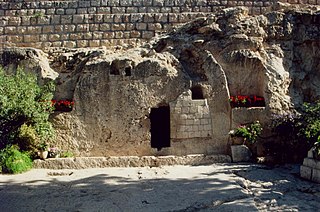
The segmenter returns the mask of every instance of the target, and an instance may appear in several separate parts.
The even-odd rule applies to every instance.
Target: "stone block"
[[[119,31],[115,32],[115,38],[118,39],[123,39],[124,37],[124,32],[122,31]]]
[[[48,41],[48,35],[46,34],[41,34],[40,36],[40,40],[41,42],[45,42]]]
[[[15,26],[21,25],[20,24],[21,20],[20,17],[10,17],[8,20],[8,25]]]
[[[320,170],[318,169],[313,169],[312,171],[312,175],[311,180],[315,182],[320,183]]]
[[[74,41],[64,41],[63,44],[64,47],[73,48],[77,47],[76,46],[76,42]]]
[[[83,34],[81,33],[71,33],[69,36],[71,40],[77,40],[75,41],[80,40],[83,38]],[[78,47],[78,44],[77,45]]]
[[[312,168],[311,168],[307,166],[301,165],[300,168],[300,176],[305,179],[311,180],[312,174]]]
[[[54,27],[51,25],[47,26],[43,26],[42,31],[42,33],[52,33],[54,31]]]
[[[120,5],[120,1],[118,0],[109,0],[108,2],[108,6],[119,6]]]
[[[313,168],[317,167],[316,166],[316,161],[314,159],[310,158],[305,158],[303,162],[303,165],[306,166]]]
[[[92,38],[96,40],[98,39],[102,39],[103,37],[103,32],[93,32],[92,34]]]
[[[316,164],[315,168],[319,170],[320,170],[320,161],[319,160],[315,160]]]
[[[41,34],[42,30],[42,27],[38,26],[30,26],[32,27],[27,27],[27,32],[30,34]]]
[[[199,132],[199,126],[195,125],[191,126],[193,127],[193,131],[195,132]]]
[[[56,41],[60,40],[60,34],[50,34],[48,38],[50,42],[51,41]]]
[[[88,40],[92,39],[92,33],[90,32],[85,32],[87,33],[83,33],[83,38]]]
[[[138,31],[135,30],[130,32],[130,37],[133,38],[137,38],[141,37],[141,33]]]
[[[6,27],[4,28],[5,34],[7,34],[12,35],[10,34],[15,35],[17,31],[17,28],[15,27]]]
[[[113,19],[115,23],[122,23],[123,21],[123,15],[114,15],[113,17],[115,18]]]
[[[60,15],[54,15],[52,16],[51,17],[51,24],[60,24]],[[30,19],[30,23],[31,21],[33,19]]]
[[[246,162],[250,160],[252,155],[252,154],[248,147],[244,145],[232,145],[231,147],[232,161],[235,162]]]
[[[115,34],[114,36],[114,32],[106,32],[103,34],[103,38],[106,39],[110,39],[114,38]],[[111,41],[110,42],[111,44]]]
[[[155,14],[155,22],[166,23],[168,22],[168,14]]]
[[[113,24],[111,27],[112,30],[117,31],[121,30],[125,30],[126,26],[125,24]]]
[[[100,14],[110,14],[111,12],[111,8],[109,7],[98,7],[97,9],[97,13]]]
[[[88,47],[88,41],[86,40],[77,40],[76,43],[77,43],[77,47],[79,48],[83,48]]]
[[[87,8],[78,8],[77,10],[77,14],[87,14],[88,12],[87,13]]]
[[[145,14],[143,17],[143,21],[147,23],[154,22],[155,20],[155,18],[153,14]]]
[[[65,32],[74,32],[76,28],[76,26],[74,25],[64,25],[63,29],[64,29]]]
[[[146,30],[147,28],[147,24],[145,23],[136,23],[136,29],[139,30]]]
[[[99,47],[100,45],[100,40],[90,40],[89,43],[89,47]]]
[[[198,109],[197,107],[191,106],[189,112],[192,113],[197,113]]]
[[[65,10],[61,8],[57,8],[59,9],[56,9],[55,13],[58,15],[64,15],[65,14]]]
[[[23,38],[24,42],[28,43],[31,42],[39,42],[39,35],[24,35]]]
[[[17,27],[17,32],[18,34],[22,34],[26,33],[27,28],[24,26],[21,26]],[[2,32],[3,34],[3,31]]]
[[[116,13],[122,14],[126,12],[125,8],[126,9],[125,7],[111,7],[111,13],[114,14],[118,14]]]
[[[187,121],[186,119],[186,125],[193,125],[194,124],[194,120],[192,120],[188,119]]]
[[[71,15],[76,14],[76,9],[66,9],[66,15]]]
[[[110,24],[104,23],[102,24],[100,24],[100,30],[103,31],[109,31],[111,28]]]
[[[97,10],[95,7],[91,7],[87,9],[89,15],[90,14],[95,14]]]
[[[72,22],[72,16],[68,15],[61,15],[61,24],[71,24]]]
[[[8,42],[17,43],[19,43],[23,41],[23,37],[22,36],[14,35],[12,36],[7,36],[7,38]]]
[[[110,15],[112,14],[108,15],[104,15],[104,19],[103,17],[104,22],[109,23],[113,23],[114,15]]]
[[[308,152],[307,157],[309,158],[313,158],[313,150],[311,148]]]

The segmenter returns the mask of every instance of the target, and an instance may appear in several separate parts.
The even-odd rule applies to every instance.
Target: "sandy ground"
[[[173,166],[169,167],[117,168],[88,169],[78,170],[57,170],[35,169],[23,174],[15,175],[0,175],[0,212],[23,211],[153,211],[264,211],[320,211],[320,185],[299,178],[299,165],[289,165],[272,168],[260,165],[246,164],[239,165],[231,164],[214,164],[205,166]]]

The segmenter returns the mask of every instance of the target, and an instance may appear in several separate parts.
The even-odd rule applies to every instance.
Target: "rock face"
[[[258,16],[249,16],[246,8],[228,8],[208,17],[197,19],[168,34],[156,38],[143,46],[125,51],[109,51],[105,49],[53,49],[47,52],[50,66],[39,66],[59,73],[55,98],[59,100],[66,99],[76,101],[72,112],[56,112],[52,118],[57,130],[57,137],[54,145],[73,152],[79,156],[162,155],[182,155],[199,153],[206,154],[224,154],[228,152],[229,144],[228,131],[239,124],[259,120],[266,128],[272,114],[298,109],[304,101],[313,101],[319,98],[320,40],[320,13],[310,10],[281,10]],[[263,108],[231,108],[229,101],[230,95],[255,95],[264,97],[267,106]],[[11,52],[23,51],[19,49],[4,49],[1,53],[1,63],[8,69],[17,62],[4,56]],[[19,63],[25,64],[34,59],[22,58]]]

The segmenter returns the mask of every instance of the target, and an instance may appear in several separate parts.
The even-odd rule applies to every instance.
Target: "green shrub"
[[[74,157],[74,154],[72,152],[68,151],[63,151],[60,156],[62,158],[67,158]]]
[[[15,74],[11,75],[6,74],[0,66],[0,150],[10,144],[18,144],[21,149],[24,150],[33,151],[33,147],[39,142],[49,140],[54,134],[53,128],[49,121],[49,116],[53,109],[51,104],[51,100],[53,96],[54,86],[52,82],[49,82],[42,86],[38,85],[36,76],[31,74],[26,73],[20,68],[18,68]]]
[[[9,146],[0,151],[0,162],[1,170],[2,172],[15,174],[24,172],[30,170],[32,167],[32,161],[28,154],[23,152],[20,152],[17,146]]]
[[[249,142],[250,144],[254,144],[261,133],[262,129],[261,125],[259,121],[255,121],[255,122],[248,124],[242,125],[236,129],[231,131],[230,132],[229,134],[233,137],[242,137],[244,138],[244,142]]]
[[[295,155],[299,159],[296,161],[292,161],[295,162],[301,162],[306,155],[308,151],[312,146],[317,154],[320,155],[320,101],[313,103],[305,103],[304,106],[300,112],[300,114],[287,114],[275,116],[273,119],[273,125],[272,123],[273,130],[279,138],[279,141],[273,144],[268,146],[269,151],[275,154],[280,156],[284,162],[292,162],[290,158]]]

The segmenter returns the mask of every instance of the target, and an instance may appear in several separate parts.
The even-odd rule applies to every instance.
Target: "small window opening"
[[[203,90],[201,86],[195,86],[191,88],[192,95],[192,99],[204,99],[204,97]]]
[[[126,67],[125,70],[125,76],[131,76],[131,67]]]
[[[110,74],[115,75],[120,75],[120,72],[117,66],[114,62],[112,62],[111,67]]]

